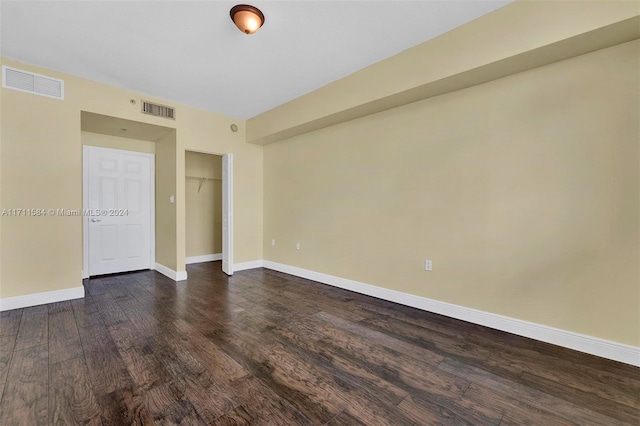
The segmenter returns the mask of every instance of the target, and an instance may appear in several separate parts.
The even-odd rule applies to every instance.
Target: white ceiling
[[[0,4],[1,25],[0,54],[5,57],[201,108],[239,118],[249,118],[434,37],[509,3],[503,1],[250,1],[265,14],[265,24],[255,35],[246,35],[237,30],[229,16],[229,9],[239,2],[223,1],[10,1],[2,0]]]

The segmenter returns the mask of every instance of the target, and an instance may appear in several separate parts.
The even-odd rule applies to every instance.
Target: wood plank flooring
[[[222,274],[219,261],[188,266],[189,281],[176,283],[152,271],[102,277],[85,282],[86,298],[0,313],[0,425],[88,424],[95,425],[165,424],[262,425],[429,425],[433,424],[476,425],[593,425],[640,424],[640,369],[569,350],[264,269],[239,272],[230,278]]]

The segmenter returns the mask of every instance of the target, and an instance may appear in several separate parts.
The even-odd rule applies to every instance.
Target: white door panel
[[[223,251],[222,268],[223,272],[229,275],[233,275],[233,154],[224,154],[222,160],[222,239]]]
[[[149,269],[151,261],[151,215],[152,210],[151,206],[153,182],[152,167],[153,155],[100,148],[86,147],[84,160],[87,164],[87,186],[88,208],[91,214],[85,218],[88,222],[89,276],[144,269]]]

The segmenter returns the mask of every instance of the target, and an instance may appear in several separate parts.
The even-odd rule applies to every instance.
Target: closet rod
[[[188,179],[208,180],[218,181],[222,181],[220,180],[222,179],[214,178],[198,177],[196,176],[184,176]]]
[[[221,179],[211,178],[200,177],[192,176],[185,176],[185,178],[190,179],[196,179],[200,181],[198,188],[198,194],[200,193],[203,183],[208,180],[215,181],[221,181]]]

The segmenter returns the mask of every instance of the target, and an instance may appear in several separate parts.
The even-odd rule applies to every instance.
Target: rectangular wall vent
[[[152,115],[169,119],[175,120],[175,109],[172,107],[156,104],[142,100],[142,113]]]
[[[64,81],[62,80],[2,65],[2,87],[7,88],[62,100],[64,99]]]

